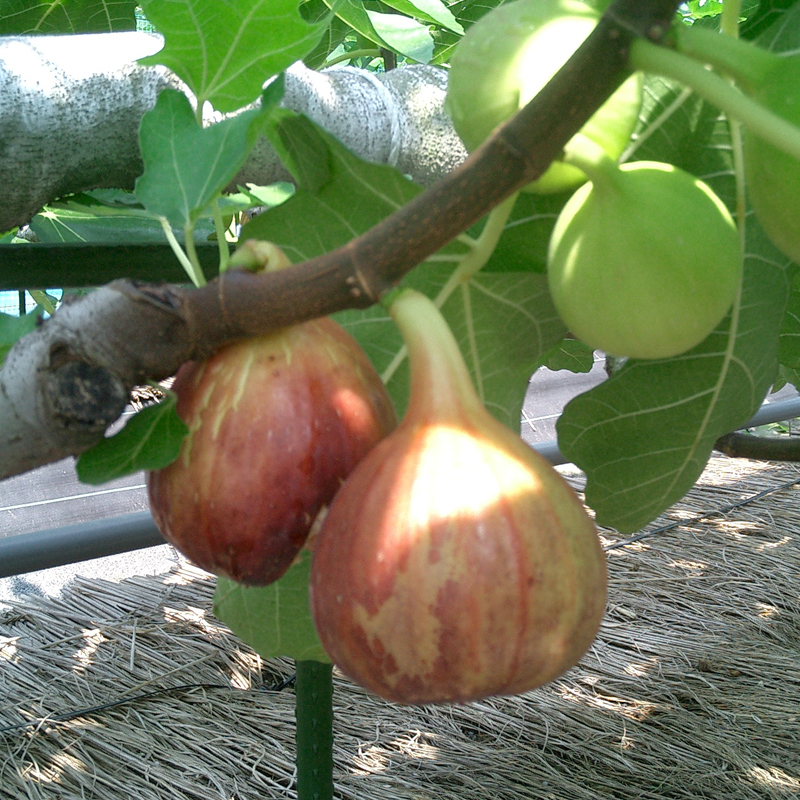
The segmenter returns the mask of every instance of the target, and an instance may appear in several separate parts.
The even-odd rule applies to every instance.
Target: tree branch
[[[792,437],[762,437],[745,433],[733,432],[720,437],[713,448],[731,457],[765,461],[772,461],[795,462],[800,461],[800,439]]]
[[[9,476],[54,459],[78,453],[99,439],[108,420],[119,405],[117,387],[127,390],[144,379],[167,377],[186,360],[204,357],[227,341],[262,333],[346,308],[367,308],[408,271],[483,216],[506,197],[541,174],[569,140],[627,76],[627,49],[635,34],[658,38],[667,28],[678,3],[673,0],[616,0],[582,47],[533,101],[500,129],[462,165],[366,233],[339,249],[283,271],[258,275],[232,270],[201,289],[185,290],[175,286],[152,286],[119,280],[58,311],[51,320],[14,346],[0,375],[0,477]],[[64,386],[84,398],[74,415],[60,400]],[[107,385],[107,393],[89,389]]]
[[[161,37],[143,33],[89,34],[84,36],[0,37],[0,151],[6,171],[0,187],[0,233],[26,223],[48,202],[57,197],[94,188],[132,188],[143,167],[138,146],[138,128],[142,115],[153,107],[161,90],[172,86],[188,93],[185,86],[164,67],[139,67],[135,60],[159,50]],[[447,74],[441,69],[419,65],[376,76],[347,66],[316,73],[299,62],[287,70],[283,106],[307,115],[363,158],[378,163],[390,163],[423,185],[428,185],[462,162],[467,155],[443,108]],[[262,184],[291,179],[270,144],[262,138],[231,185]]]

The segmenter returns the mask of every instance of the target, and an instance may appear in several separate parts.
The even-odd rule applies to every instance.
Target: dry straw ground
[[[611,585],[609,609],[600,636],[581,664],[555,685],[518,697],[493,699],[467,706],[410,708],[387,705],[341,679],[336,682],[336,789],[338,798],[426,800],[636,798],[744,799],[800,797],[800,470],[795,466],[756,464],[715,458],[692,494],[649,529],[675,521],[678,525],[609,551]],[[293,798],[293,697],[291,689],[269,690],[292,670],[289,662],[262,662],[209,614],[213,585],[202,573],[187,569],[171,575],[115,583],[79,581],[59,600],[31,599],[0,617],[0,750],[0,797],[123,800]],[[612,546],[618,539],[604,531],[605,543]]]

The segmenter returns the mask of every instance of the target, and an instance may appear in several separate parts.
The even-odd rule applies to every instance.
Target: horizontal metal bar
[[[36,571],[163,544],[166,542],[157,529],[149,511],[9,537],[0,539],[0,578]],[[800,417],[800,397],[782,401],[764,404],[742,428],[749,428],[774,422]],[[559,449],[556,440],[537,443],[534,447],[555,465],[568,463]]]
[[[166,543],[156,527],[150,512],[146,511],[126,515],[8,537],[0,539],[0,578],[12,576],[159,545]]]

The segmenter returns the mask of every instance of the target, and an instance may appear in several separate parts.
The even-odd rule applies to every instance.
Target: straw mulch
[[[674,527],[609,551],[611,586],[608,614],[599,637],[580,665],[554,685],[523,695],[455,707],[404,708],[381,702],[343,679],[336,682],[336,791],[339,798],[429,800],[654,798],[781,798],[800,797],[800,470],[794,465],[752,464],[715,457],[693,493],[649,529],[677,521]],[[270,688],[292,673],[290,661],[262,662],[209,614],[213,583],[196,570],[185,569],[166,576],[134,579],[117,584],[79,579],[59,600],[31,599],[0,616],[0,766],[0,798],[206,799],[293,798],[293,690]],[[697,520],[695,516],[727,508],[726,512]],[[606,545],[621,541],[605,531]]]

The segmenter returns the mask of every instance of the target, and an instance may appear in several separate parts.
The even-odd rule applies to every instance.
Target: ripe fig
[[[471,27],[454,51],[449,72],[446,106],[457,132],[470,152],[478,147],[496,127],[529,102],[556,73],[594,28],[600,15],[586,4],[572,0],[516,0],[493,9]],[[584,135],[598,144],[614,159],[618,158],[628,143],[637,121],[642,101],[642,76],[634,75],[626,81],[581,130]],[[585,182],[586,176],[575,166],[556,161],[537,181],[525,188],[530,191],[545,194],[569,190]]]
[[[297,556],[320,509],[330,501],[342,482],[367,452],[395,426],[394,408],[382,382],[357,342],[331,319],[320,319],[226,346],[206,361],[186,363],[179,371],[174,386],[178,413],[190,430],[176,462],[147,476],[150,505],[159,531],[198,566],[244,584],[263,585],[279,579]]]
[[[315,545],[310,582],[312,612],[321,641],[332,659],[351,678],[378,695],[400,703],[463,702],[490,695],[520,693],[550,681],[575,664],[594,638],[605,607],[606,565],[593,524],[574,492],[545,460],[487,412],[477,396],[455,339],[431,300],[409,290],[396,298],[390,310],[408,345],[412,390],[407,412],[399,427],[368,454],[339,490],[322,525]]]
[[[741,280],[742,256],[737,230],[727,208],[706,184],[685,172],[665,163],[639,162],[619,166],[602,154],[595,164],[583,163],[592,182],[580,187],[564,207],[554,227],[548,250],[548,282],[556,309],[573,334],[592,347],[616,356],[651,359],[675,356],[699,344],[719,324],[732,305]]]

